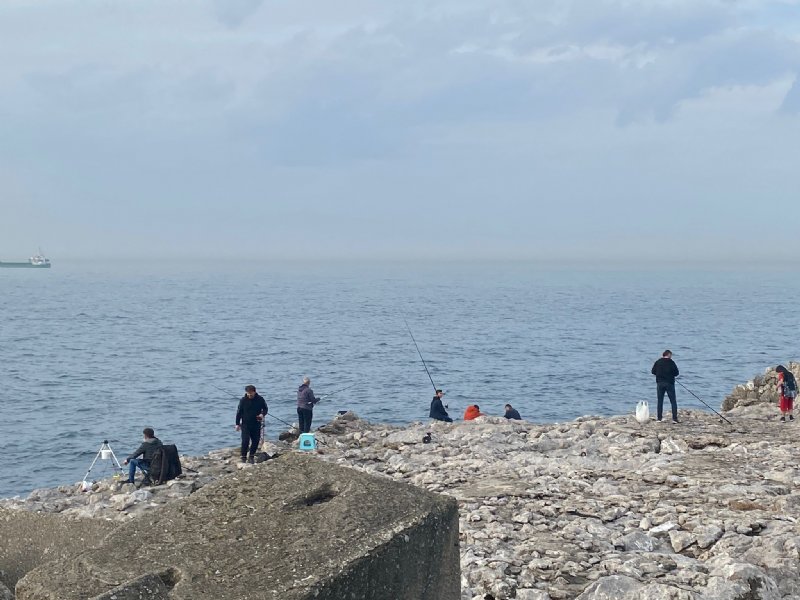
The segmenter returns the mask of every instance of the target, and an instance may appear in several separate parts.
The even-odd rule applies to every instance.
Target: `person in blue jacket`
[[[441,389],[437,389],[431,403],[429,417],[433,419],[451,423],[453,419],[449,417],[442,402],[442,398],[445,394]]]
[[[512,420],[521,420],[520,413],[509,404],[505,404],[505,411],[504,418]]]

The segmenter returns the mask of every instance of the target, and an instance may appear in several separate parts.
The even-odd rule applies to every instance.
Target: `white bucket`
[[[100,458],[103,460],[108,460],[112,458],[112,451],[109,449],[104,449],[100,451]]]

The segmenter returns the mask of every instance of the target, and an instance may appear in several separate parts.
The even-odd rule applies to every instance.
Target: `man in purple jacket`
[[[310,381],[309,377],[304,377],[302,385],[299,388],[297,394],[297,408],[299,427],[301,433],[309,433],[313,416],[313,410],[314,406],[319,400],[315,397],[313,392],[310,387]]]

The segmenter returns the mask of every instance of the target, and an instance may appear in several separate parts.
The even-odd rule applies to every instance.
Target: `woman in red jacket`
[[[478,405],[471,405],[467,407],[467,408],[464,414],[464,421],[472,420],[476,418],[482,416],[486,416],[482,413],[481,413]]]
[[[797,383],[792,373],[782,365],[775,367],[778,374],[778,387],[780,395],[779,407],[782,414],[780,420],[785,422],[787,415],[790,421],[794,420],[793,414],[793,401],[797,394]]]

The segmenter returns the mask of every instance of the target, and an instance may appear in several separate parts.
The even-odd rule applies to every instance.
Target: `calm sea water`
[[[139,442],[143,426],[153,426],[161,440],[176,443],[182,452],[198,453],[239,443],[233,424],[237,401],[246,383],[256,384],[275,417],[295,421],[295,390],[307,373],[317,394],[359,384],[317,406],[314,424],[329,420],[339,410],[350,409],[373,421],[403,423],[426,418],[433,390],[402,319],[407,318],[437,385],[446,389],[451,415],[460,416],[467,404],[478,403],[485,412],[501,415],[503,403],[510,402],[528,419],[540,422],[566,420],[588,413],[608,415],[631,412],[639,399],[654,399],[654,383],[648,370],[664,348],[672,349],[686,385],[716,408],[728,391],[768,366],[800,357],[795,336],[781,334],[778,323],[798,325],[800,281],[797,270],[550,267],[532,264],[454,264],[88,263],[55,261],[52,270],[0,270],[0,496],[20,495],[38,487],[79,482],[104,439],[109,439],[121,461]],[[268,436],[274,438],[285,426],[269,418]],[[680,406],[699,406],[679,388]]]

